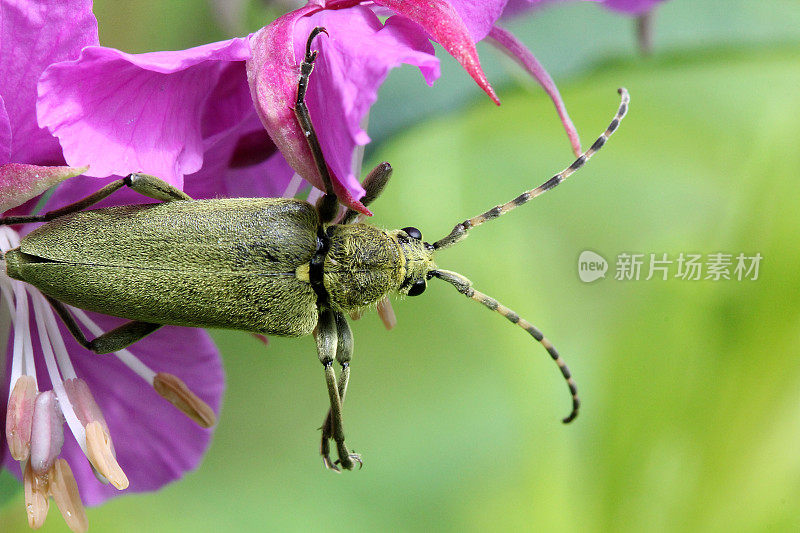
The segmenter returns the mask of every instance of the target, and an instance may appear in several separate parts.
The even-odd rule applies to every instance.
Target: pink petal
[[[250,116],[236,128],[231,129],[226,137],[220,139],[206,150],[203,168],[196,173],[187,176],[185,192],[194,198],[231,197],[271,197],[282,196],[295,173],[272,142],[255,112],[248,94]],[[134,202],[141,203],[141,199]]]
[[[216,136],[204,153],[204,163],[201,170],[186,177],[185,192],[195,199],[218,197],[259,197],[282,196],[294,173],[269,139],[264,139],[265,132],[251,105],[251,117],[229,131],[223,136]],[[84,198],[120,176],[97,178],[78,176],[60,184],[56,193],[48,201],[43,210],[56,209]],[[91,207],[95,208],[116,205],[151,203],[155,201],[125,187],[119,190],[104,200]],[[235,157],[241,158],[237,165],[231,165]],[[249,139],[243,147],[241,139]],[[245,155],[244,151],[253,152]]]
[[[434,55],[434,49],[418,25],[402,17],[390,17],[383,26],[371,11],[361,6],[347,10],[325,11],[298,21],[295,30],[295,44],[297,57],[304,53],[304,45],[300,39],[309,34],[315,26],[325,26],[330,36],[320,35],[315,42],[314,48],[319,50],[306,101],[327,162],[337,179],[333,186],[340,199],[345,192],[352,192],[355,200],[364,195],[357,169],[353,169],[352,159],[355,148],[367,144],[370,139],[362,127],[362,121],[377,98],[377,91],[391,69],[404,63],[418,66],[429,85],[439,76],[439,62]],[[337,187],[336,183],[343,183],[345,191]]]
[[[298,19],[315,10],[316,6],[306,6],[281,17],[255,34],[251,41],[252,57],[247,62],[247,76],[253,102],[260,119],[275,144],[291,166],[304,178],[318,188],[322,188],[322,180],[314,164],[311,152],[293,111],[296,95],[299,64],[295,56],[294,27]]]
[[[364,193],[352,168],[353,148],[370,141],[359,124],[376,97],[376,90],[391,68],[405,62],[418,65],[430,83],[438,76],[438,63],[429,42],[416,25],[393,17],[384,26],[369,9],[361,7],[314,12],[315,6],[307,6],[286,15],[260,31],[252,41],[253,59],[248,62],[248,75],[254,102],[264,126],[291,166],[304,178],[318,188],[323,188],[322,181],[294,113],[299,65],[304,55],[307,37],[315,26],[326,26],[329,35],[320,34],[311,47],[319,52],[307,95],[309,110],[327,162],[331,170],[334,190],[342,203],[369,215],[358,200]]]
[[[236,130],[240,130],[243,123],[247,123],[251,129],[257,122],[253,121],[256,117],[246,80],[246,74],[245,61],[238,60],[222,64],[218,80],[211,93],[206,96],[207,100],[201,114],[201,134],[207,149],[215,143],[218,139],[227,137]],[[274,145],[269,147],[274,150]]]
[[[9,161],[45,164],[62,164],[58,142],[46,130],[38,128],[35,115],[36,83],[41,73],[51,63],[77,57],[82,47],[98,43],[96,19],[92,13],[92,0],[75,0],[55,2],[51,0],[28,0],[11,2],[0,2],[0,85],[0,95],[4,100],[13,135],[13,143],[7,160],[0,151],[0,162]]]
[[[68,178],[80,175],[86,171],[87,167],[78,168],[66,167],[46,167],[13,163],[0,165],[0,213],[17,206],[39,195],[54,185]]]
[[[489,38],[500,48],[527,70],[539,83],[552,100],[566,132],[576,157],[582,153],[579,136],[567,112],[565,105],[553,80],[531,51],[510,32],[496,25],[489,34]]]
[[[419,24],[459,62],[476,82],[490,97],[499,106],[499,100],[484,74],[480,65],[472,34],[452,2],[444,0],[376,0],[375,3],[389,8],[400,15],[404,16]],[[480,35],[484,25],[476,14],[475,10],[464,11],[469,15],[469,19],[475,26],[476,35]]]
[[[199,172],[190,176],[185,191],[194,198],[233,197],[283,197],[294,174],[294,170],[290,167],[280,152],[275,152],[272,156],[259,164],[245,167],[233,168],[229,166],[220,169],[220,172],[213,172],[214,167],[204,168]]]
[[[230,155],[229,165],[233,168],[238,168],[245,167],[262,162],[277,152],[277,147],[275,147],[265,129],[259,124],[258,128],[239,137],[233,151]],[[270,147],[266,151],[265,147]]]
[[[0,165],[10,161],[12,137],[10,121],[4,104],[2,96],[0,96]]]
[[[182,187],[184,175],[198,171],[203,163],[204,141],[202,133],[215,134],[242,121],[248,111],[245,105],[247,90],[242,69],[230,64],[249,58],[248,40],[243,38],[210,44],[178,52],[156,52],[134,55],[103,47],[87,47],[78,60],[53,65],[46,70],[39,83],[38,111],[40,124],[45,125],[60,139],[66,161],[80,161],[91,166],[89,176],[120,175],[140,171],[157,175],[176,186]],[[215,119],[212,131],[204,133],[203,120],[209,114]]]
[[[487,0],[478,1],[470,0],[449,0],[449,2],[456,10],[467,27],[474,42],[480,41],[488,34],[502,14],[507,4],[507,0],[495,0],[491,1]]]

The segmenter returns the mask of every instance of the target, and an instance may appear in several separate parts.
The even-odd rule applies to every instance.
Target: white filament
[[[152,385],[157,373],[151,369],[128,350],[123,349],[113,353],[117,358],[130,369],[148,383]],[[81,309],[69,307],[73,314],[93,335],[98,336],[104,333],[102,329]]]
[[[302,183],[303,183],[303,178],[295,172],[281,197],[288,198],[293,198],[298,192]]]
[[[319,198],[323,196],[323,192],[315,187],[312,187],[307,197],[306,201],[311,204],[314,205]]]
[[[33,350],[29,327],[29,317],[28,302],[23,283],[12,280],[5,275],[5,261],[3,261],[3,270],[0,274],[3,296],[9,306],[11,319],[14,326],[14,339],[12,357],[12,366],[10,380],[12,387],[22,374],[31,375],[38,391],[38,384],[36,376]],[[0,227],[0,248],[4,252],[19,246],[19,235],[9,227]]]
[[[54,315],[49,303],[43,300],[44,304],[41,307],[46,328],[53,347],[60,371],[65,380],[78,378],[76,374]],[[36,297],[41,298],[37,293]]]
[[[84,454],[87,454],[85,430],[75,413],[64,386],[53,351],[45,322],[45,308],[49,305],[39,293],[32,292],[32,299],[34,306],[34,313],[41,346],[50,380],[59,403],[60,408],[71,431]]]

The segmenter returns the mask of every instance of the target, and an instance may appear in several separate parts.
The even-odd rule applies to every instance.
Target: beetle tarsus
[[[360,470],[363,466],[363,461],[360,455],[354,452],[349,452],[334,463],[334,465],[341,465],[344,469],[348,470],[352,470],[357,462]]]
[[[329,456],[330,455],[323,455],[323,464],[325,468],[332,471],[336,473],[341,473],[341,469],[336,465],[336,462],[333,462]]]
[[[336,466],[337,462],[333,461],[330,456],[330,441],[331,437],[330,432],[330,411],[322,427],[320,428],[323,432],[320,444],[320,454],[323,460],[323,464],[326,469],[339,473],[341,472],[340,468]]]
[[[361,470],[363,466],[363,461],[360,454],[353,452],[347,450],[343,442],[340,447],[337,443],[337,449],[339,453],[339,458],[333,462],[330,456],[330,444],[329,446],[330,437],[323,436],[320,449],[324,467],[337,473],[341,472],[340,466],[346,470],[353,470],[356,462]]]
[[[325,33],[325,35],[329,35],[325,27],[315,27],[310,34],[307,40],[306,47],[305,62],[312,63],[316,57],[318,51],[312,51],[311,48],[312,41],[316,38],[315,37],[321,33]]]

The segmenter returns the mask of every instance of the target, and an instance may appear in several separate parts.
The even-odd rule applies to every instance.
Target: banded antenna
[[[480,215],[474,217],[456,225],[448,236],[441,239],[433,244],[434,249],[442,249],[452,246],[467,236],[469,230],[482,224],[487,221],[494,219],[526,203],[532,199],[554,188],[583,166],[605,143],[618,127],[620,122],[627,112],[630,98],[628,92],[624,87],[617,90],[621,96],[621,103],[615,116],[608,127],[589,149],[580,156],[568,167],[539,186],[523,193],[505,204],[496,206]]]
[[[506,213],[557,186],[586,163],[605,143],[618,127],[620,122],[627,112],[629,101],[629,94],[625,88],[620,88],[621,102],[617,112],[608,127],[589,149],[574,161],[571,165],[536,188],[525,192],[505,204],[496,206],[482,214],[456,225],[449,235],[433,244],[433,249],[442,249],[452,246],[466,237],[469,230]],[[519,316],[516,312],[504,306],[493,298],[474,289],[470,280],[461,274],[446,270],[439,269],[428,272],[428,276],[441,279],[451,284],[461,293],[503,316],[512,323],[518,325],[543,345],[559,368],[568,386],[572,399],[572,412],[561,421],[568,423],[576,418],[580,405],[577,388],[569,369],[552,344],[535,326]]]

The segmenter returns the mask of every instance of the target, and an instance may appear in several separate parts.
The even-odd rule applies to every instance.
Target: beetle
[[[4,254],[8,276],[32,284],[43,293],[79,343],[95,353],[110,353],[128,346],[165,325],[235,329],[261,334],[292,337],[313,334],[324,373],[331,406],[322,428],[320,451],[325,466],[334,470],[354,468],[362,459],[346,447],[342,419],[342,406],[349,380],[353,338],[345,314],[358,312],[393,293],[415,297],[424,291],[428,280],[438,278],[524,329],[546,348],[567,382],[572,400],[572,411],[563,421],[567,424],[577,416],[580,403],[572,374],[551,343],[534,326],[496,300],[474,289],[470,280],[460,274],[436,267],[434,253],[462,241],[473,228],[507,213],[560,184],[605,144],[627,112],[629,94],[620,88],[621,103],[610,125],[588,150],[563,171],[512,200],[456,225],[447,236],[429,244],[415,227],[387,231],[356,221],[359,213],[349,208],[338,220],[339,206],[304,98],[317,53],[311,50],[312,40],[325,28],[314,28],[308,39],[299,79],[295,113],[305,134],[326,190],[316,205],[290,198],[231,198],[196,200],[154,176],[136,173],[111,183],[79,202],[41,215],[4,217],[0,224],[47,222],[23,238],[18,247]],[[89,341],[68,309],[68,305],[131,320]],[[118,206],[91,210],[85,209],[125,186],[162,203]],[[378,198],[393,170],[388,163],[381,163],[364,179],[364,206]],[[335,443],[338,459],[331,460],[330,441]],[[338,362],[341,368],[337,379],[333,362]]]

